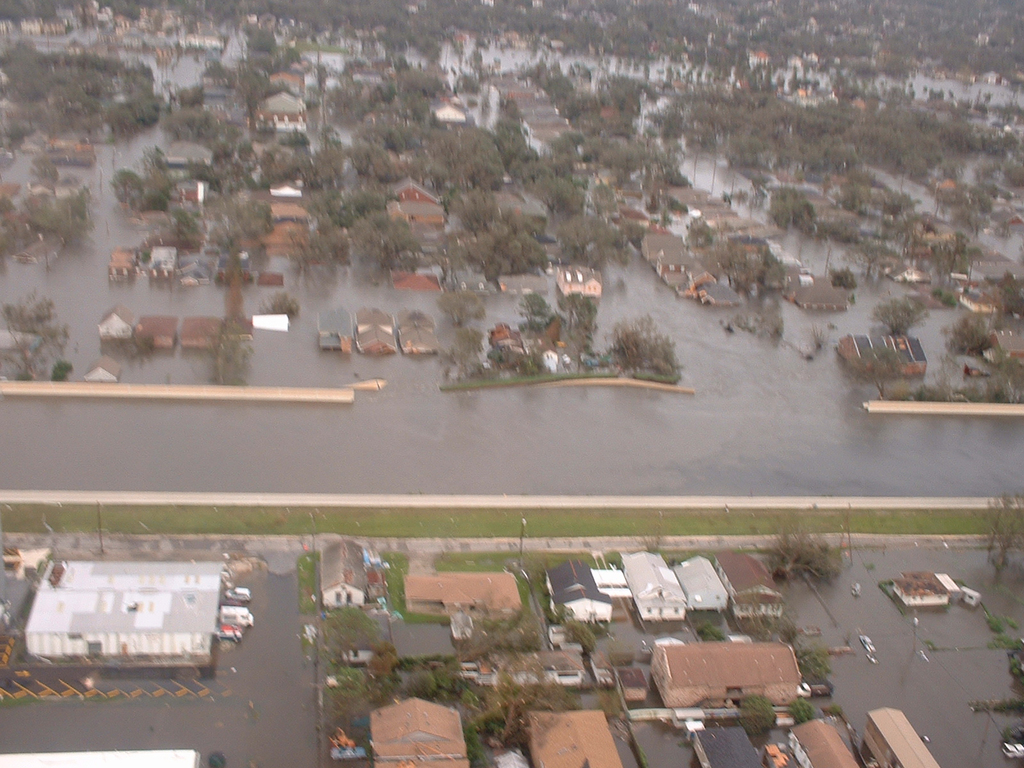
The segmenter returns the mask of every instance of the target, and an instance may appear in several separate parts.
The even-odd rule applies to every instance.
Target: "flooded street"
[[[436,295],[394,291],[388,282],[355,267],[299,275],[285,262],[271,260],[267,268],[285,273],[285,289],[300,299],[301,311],[287,335],[257,330],[249,384],[336,386],[375,376],[389,381],[383,393],[360,393],[352,407],[259,406],[207,404],[7,401],[0,403],[0,488],[62,489],[457,493],[986,495],[1019,490],[1024,431],[1019,422],[973,419],[931,419],[867,416],[860,407],[874,389],[849,381],[832,348],[840,335],[867,332],[876,300],[905,291],[888,281],[859,287],[851,311],[835,314],[806,313],[785,302],[768,299],[769,311],[780,311],[786,328],[781,344],[723,327],[738,316],[757,313],[757,300],[740,309],[712,309],[675,296],[635,255],[627,266],[606,267],[595,347],[603,348],[616,321],[649,313],[676,344],[684,385],[696,388],[696,397],[638,391],[513,389],[447,394],[438,391],[442,370],[436,359],[350,357],[318,351],[316,313],[335,308],[422,309],[438,317],[441,345],[450,344],[455,330],[436,311]],[[96,323],[117,303],[139,315],[223,315],[225,290],[215,285],[191,288],[149,282],[109,283],[105,271],[112,248],[140,244],[148,233],[125,218],[109,186],[118,167],[138,167],[146,148],[170,142],[156,129],[120,145],[98,144],[96,168],[63,171],[90,185],[95,229],[84,244],[48,265],[0,261],[0,301],[9,302],[34,291],[53,300],[72,337],[66,352],[78,380],[102,353],[114,354],[124,367],[123,382],[194,384],[209,381],[209,358],[184,351],[140,356],[100,347]],[[945,376],[943,327],[952,323],[959,310],[935,310],[918,333],[929,357],[929,381]],[[702,188],[746,190],[748,184],[709,157],[685,158],[682,168]],[[790,234],[782,246],[819,274],[842,263],[842,249]],[[185,57],[155,74],[159,84],[191,85],[202,72],[202,62]],[[490,296],[481,329],[519,320],[516,297]],[[245,288],[245,312],[252,315],[277,288]],[[3,181],[30,181],[31,156],[19,155]],[[812,348],[812,326],[828,329],[829,344],[810,362],[802,354]],[[552,278],[546,300],[557,301]]]

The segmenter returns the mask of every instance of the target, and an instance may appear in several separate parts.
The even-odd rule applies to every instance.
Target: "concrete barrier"
[[[956,416],[963,417],[1024,417],[1024,404],[946,402],[899,401],[871,400],[863,404],[866,411],[872,414],[915,415]]]
[[[535,386],[542,388],[555,387],[615,387],[638,388],[680,394],[695,395],[695,389],[665,383],[639,379],[619,378],[581,378],[577,379],[567,379],[540,383]]]
[[[113,400],[153,400],[259,402],[325,404],[351,404],[354,400],[353,388],[236,387],[209,385],[171,385],[70,382],[0,381],[0,395],[6,397],[108,399]]]

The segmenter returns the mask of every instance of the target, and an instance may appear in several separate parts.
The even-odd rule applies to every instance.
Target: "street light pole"
[[[104,547],[102,529],[101,503],[97,502],[97,523],[99,542],[100,552],[101,556],[104,555]]]
[[[527,521],[525,517],[521,517],[521,529],[519,549],[519,563],[521,569],[523,566],[523,558],[524,540]]]

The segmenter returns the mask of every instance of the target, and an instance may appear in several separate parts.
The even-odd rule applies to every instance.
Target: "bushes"
[[[741,705],[739,722],[749,736],[755,736],[767,732],[775,725],[776,717],[774,709],[771,703],[766,697],[759,695],[752,695],[743,700]]]
[[[815,713],[814,707],[805,699],[798,699],[789,706],[789,712],[797,725],[814,719]]]

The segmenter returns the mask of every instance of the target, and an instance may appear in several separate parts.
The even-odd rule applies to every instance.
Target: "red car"
[[[243,634],[241,629],[236,626],[228,624],[222,624],[218,629],[216,633],[217,639],[236,642],[241,642]]]

